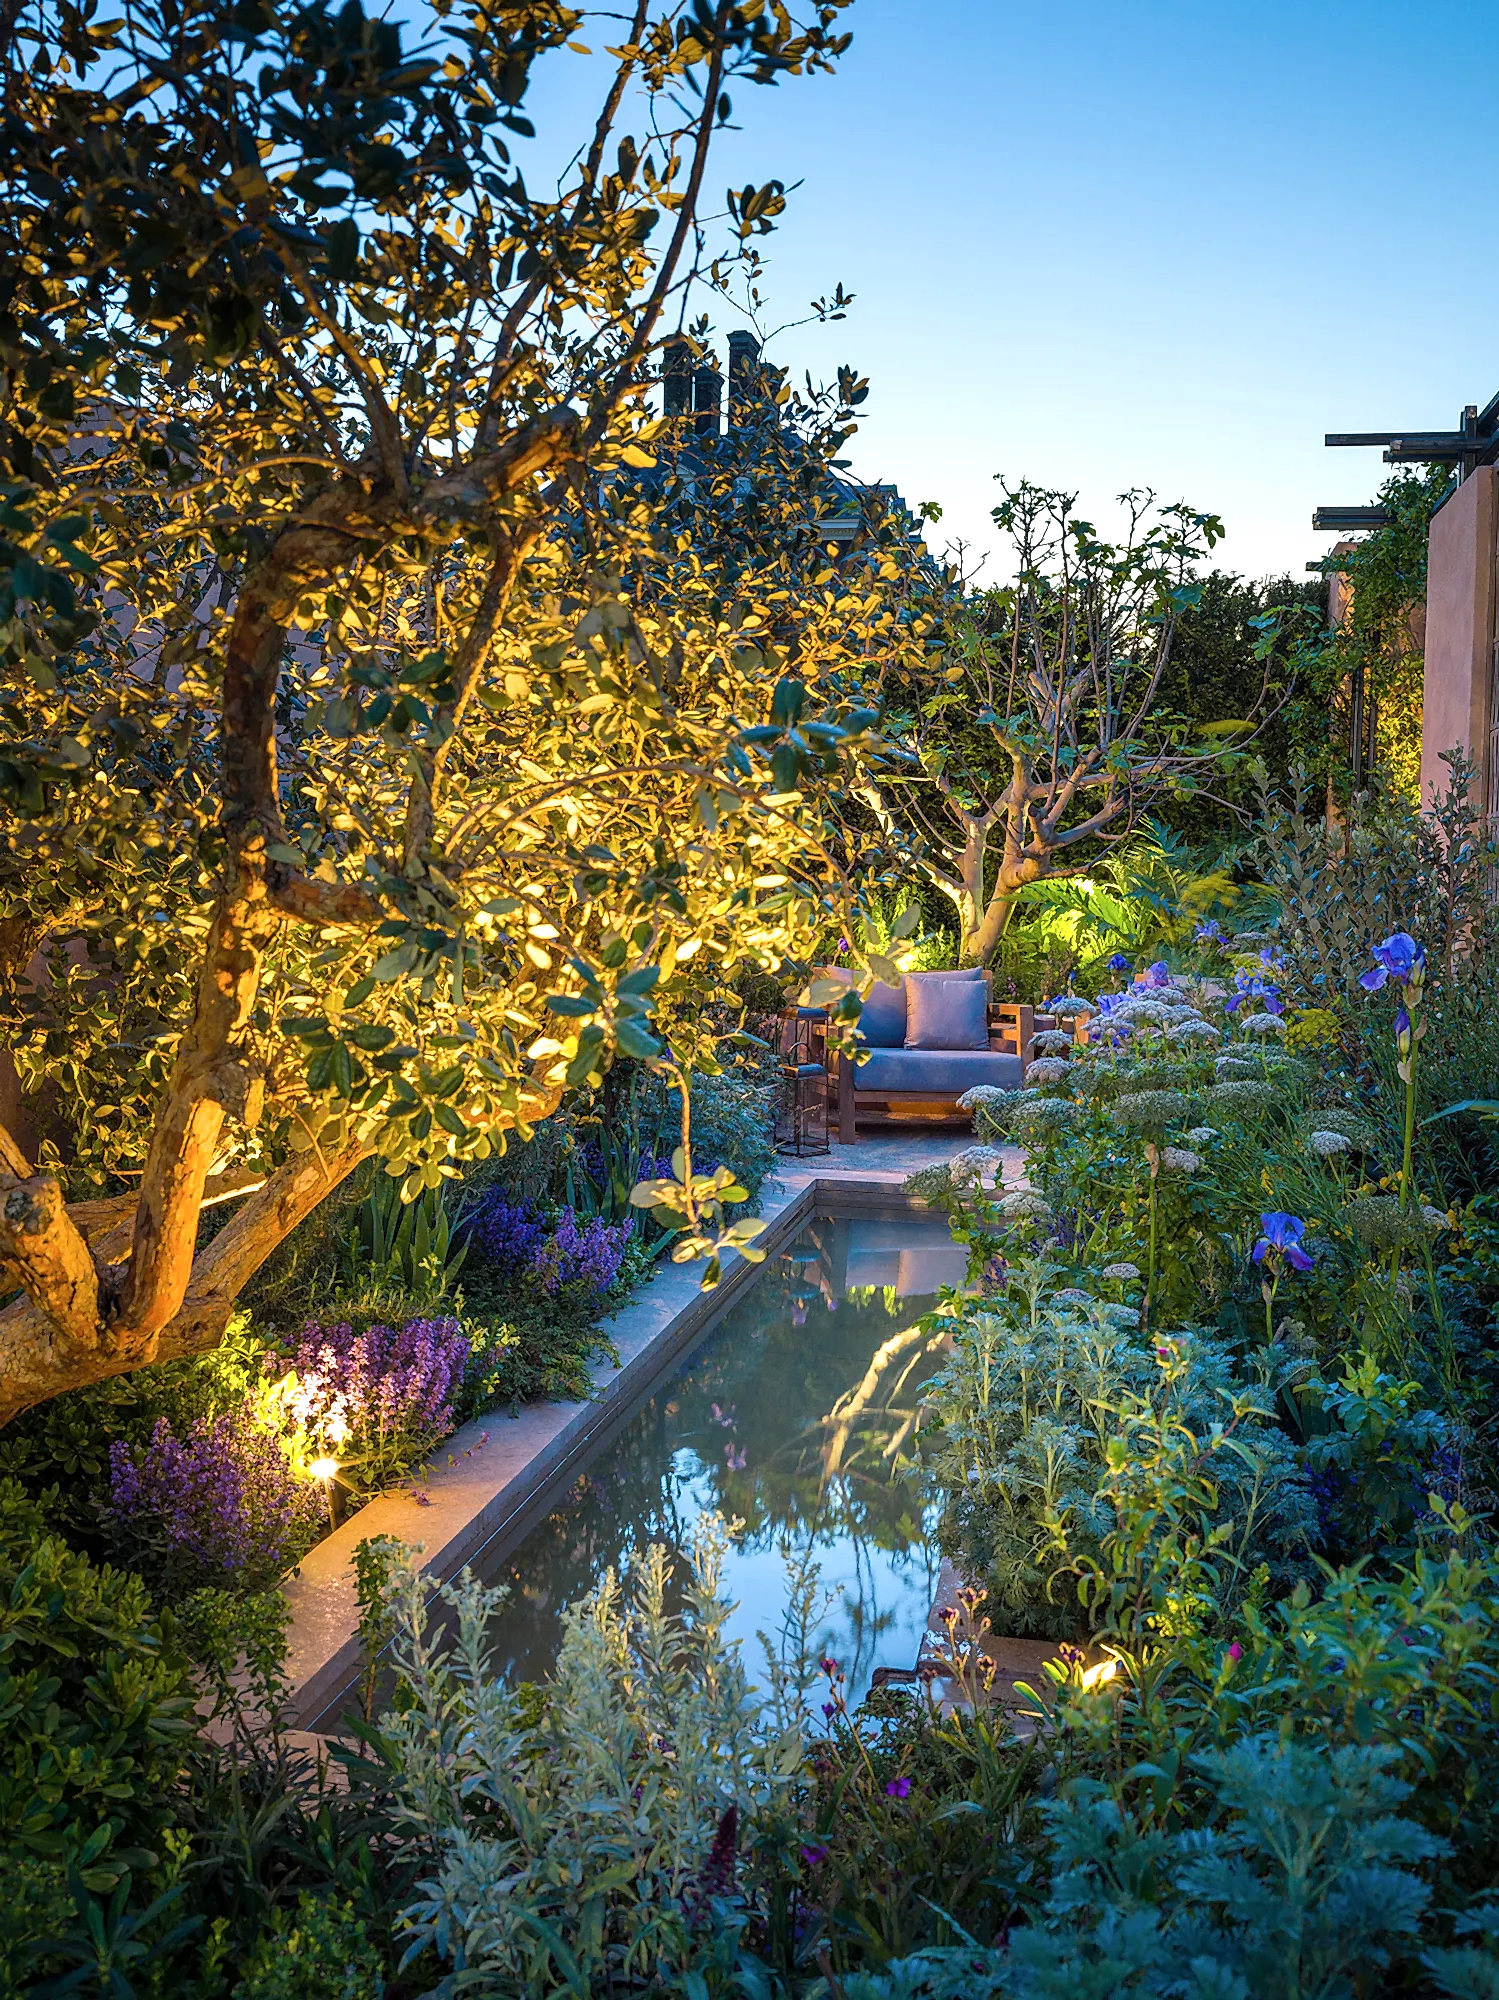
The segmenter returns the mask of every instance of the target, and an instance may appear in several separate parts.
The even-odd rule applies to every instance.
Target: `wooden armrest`
[[[994,1046],[994,1031],[998,1031],[1000,1048],[1019,1056],[1023,1065],[1028,1066],[1032,1058],[1032,1046],[1035,1029],[1035,1009],[1031,1003],[990,1003],[991,1046]]]

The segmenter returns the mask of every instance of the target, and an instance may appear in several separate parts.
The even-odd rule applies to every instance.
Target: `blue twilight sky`
[[[909,501],[939,500],[946,513],[931,542],[953,534],[992,552],[996,471],[1079,489],[1098,519],[1121,487],[1139,483],[1221,513],[1229,530],[1219,560],[1250,575],[1297,570],[1332,544],[1309,529],[1314,504],[1370,500],[1385,471],[1378,452],[1327,452],[1324,430],[1445,427],[1499,390],[1499,141],[1485,94],[1499,44],[1499,8],[1453,0],[1218,0],[1014,5],[1011,0],[858,0],[846,18],[855,40],[836,77],[734,92],[736,123],[711,180],[803,180],[788,216],[766,243],[771,295],[788,320],[840,280],[858,297],[847,322],[784,335],[773,357],[822,375],[848,360],[872,379],[868,415],[849,452],[861,477],[895,480]]]

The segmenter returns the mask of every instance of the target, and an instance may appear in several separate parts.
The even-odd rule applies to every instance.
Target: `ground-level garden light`
[[[324,1486],[330,1533],[336,1529],[336,1482],[341,1463],[331,1456],[321,1456],[310,1461],[308,1469],[312,1478]]]

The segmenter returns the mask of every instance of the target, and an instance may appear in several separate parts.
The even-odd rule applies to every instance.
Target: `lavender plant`
[[[243,1406],[212,1419],[198,1418],[180,1438],[161,1417],[143,1448],[116,1441],[110,1450],[110,1498],[106,1517],[112,1540],[126,1566],[141,1571],[156,1590],[170,1595],[212,1585],[226,1585],[248,1592],[268,1587],[310,1547],[321,1531],[321,1500],[314,1486],[297,1474],[280,1438],[257,1421],[252,1408]]]
[[[309,1321],[280,1362],[290,1364],[286,1413],[295,1427],[339,1459],[339,1481],[353,1494],[373,1493],[410,1473],[455,1426],[453,1402],[470,1356],[470,1341],[455,1318],[412,1318],[397,1331],[379,1323],[359,1332],[347,1321],[330,1325]]]

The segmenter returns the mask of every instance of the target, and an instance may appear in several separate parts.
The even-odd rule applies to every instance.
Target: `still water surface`
[[[818,1641],[846,1669],[849,1700],[861,1698],[876,1665],[913,1666],[929,1612],[938,1561],[921,1474],[915,1419],[921,1385],[940,1363],[931,1338],[916,1327],[943,1286],[962,1283],[965,1256],[939,1217],[817,1219],[784,1253],[767,1260],[748,1292],[577,1481],[565,1500],[486,1580],[507,1583],[512,1593],[493,1625],[494,1664],[511,1682],[542,1679],[555,1667],[565,1608],[655,1540],[682,1552],[698,1516],[713,1509],[746,1523],[726,1566],[726,1591],[739,1605],[729,1624],[753,1679],[763,1664],[756,1633],[779,1631],[786,1599],[784,1549],[812,1550],[824,1589],[833,1591]]]

